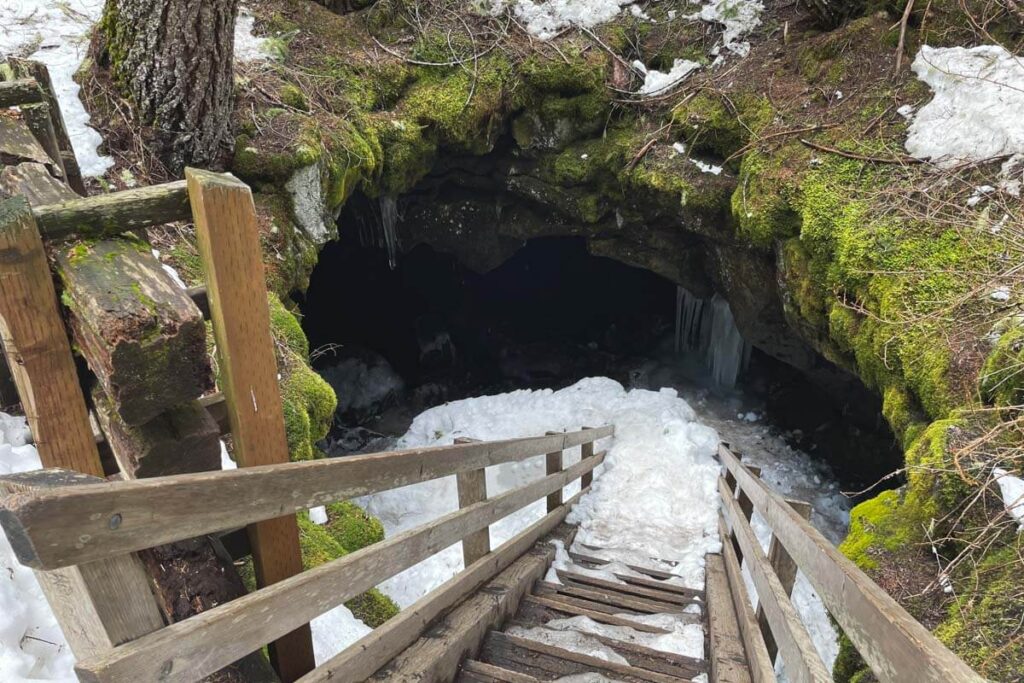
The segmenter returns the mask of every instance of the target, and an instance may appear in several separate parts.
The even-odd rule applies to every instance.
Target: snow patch
[[[570,26],[593,27],[611,20],[619,14],[622,7],[632,4],[633,0],[515,0],[514,13],[531,34],[542,40],[548,40],[556,36],[564,29]],[[502,3],[498,2],[494,6],[500,10]]]
[[[644,82],[636,92],[642,95],[654,95],[661,94],[671,89],[691,73],[701,67],[700,63],[694,61],[682,59],[675,59],[672,67],[667,73],[652,69],[648,69],[641,60],[635,60],[632,64],[638,71],[644,75]]]
[[[558,630],[542,627],[529,627],[513,626],[505,630],[509,635],[535,641],[609,662],[629,666],[629,661],[596,639],[574,630]]]
[[[269,59],[272,55],[269,48],[269,40],[265,37],[260,37],[253,34],[255,18],[247,8],[241,7],[237,17],[234,32],[234,58],[237,63],[245,63]]]
[[[312,631],[315,661],[318,666],[323,664],[331,658],[373,630],[357,618],[343,604],[315,618],[310,624]]]
[[[721,42],[712,49],[712,55],[720,56],[723,49],[741,57],[746,57],[750,50],[749,42],[739,40],[756,28],[760,23],[760,15],[764,8],[761,0],[710,0],[700,11],[687,18],[724,25]]]
[[[934,93],[933,99],[920,110],[909,127],[906,149],[914,157],[931,161],[943,169],[965,162],[982,160],[1009,154],[1024,153],[1024,64],[1021,60],[1000,46],[986,45],[975,47],[934,48],[926,45],[921,47],[912,66],[919,79],[928,84]]]
[[[994,468],[993,473],[999,486],[1004,504],[1009,514],[1018,522],[1019,530],[1024,531],[1024,480],[1018,477],[1010,475],[1005,469]]]

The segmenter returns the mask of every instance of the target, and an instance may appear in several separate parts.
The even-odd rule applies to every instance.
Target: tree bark
[[[234,27],[239,0],[107,0],[102,21],[98,55],[102,65],[108,66],[115,81],[133,103],[140,123],[151,128],[156,153],[171,173],[179,174],[186,165],[214,167],[230,136],[233,95],[233,68]]]

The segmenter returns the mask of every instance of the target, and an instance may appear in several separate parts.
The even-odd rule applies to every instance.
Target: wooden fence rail
[[[723,518],[721,528],[726,566],[734,593],[746,599],[746,589],[739,577],[740,562],[746,561],[758,597],[758,613],[768,628],[769,643],[777,646],[791,681],[831,681],[830,677],[789,599],[797,569],[809,580],[825,606],[881,681],[949,682],[980,683],[985,680],[966,665],[808,523],[807,510],[781,497],[740,461],[726,445],[720,445],[719,456],[726,469],[719,481]],[[753,681],[775,681],[769,649],[748,604],[736,606]],[[749,523],[754,511],[771,527],[773,552],[766,556]]]
[[[261,520],[332,501],[545,454],[613,435],[612,426],[490,443],[480,442],[311,462],[247,468],[236,470],[54,488],[26,486],[33,477],[51,480],[60,473],[49,469],[20,475],[20,490],[4,499],[0,520],[19,557],[39,568],[63,567],[124,555],[133,550]],[[535,501],[558,492],[602,463],[605,453],[600,453],[514,490],[464,505],[457,511],[349,555],[282,580],[233,601],[79,661],[77,671],[83,681],[191,681],[214,672],[383,581]],[[402,636],[373,646],[377,660],[393,654],[397,643],[415,639],[423,620],[515,560],[515,553],[564,518],[569,504],[561,504],[545,518],[495,552],[487,553],[468,565],[466,576],[442,587],[415,615],[405,617],[390,629]],[[189,513],[164,513],[182,507],[169,501],[204,501]],[[344,670],[355,665],[342,659],[331,664]],[[356,668],[366,668],[361,658]]]

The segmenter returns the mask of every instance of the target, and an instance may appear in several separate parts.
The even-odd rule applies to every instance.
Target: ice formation
[[[712,383],[721,388],[732,388],[749,361],[751,346],[744,340],[736,326],[732,312],[727,301],[716,293],[708,302],[694,296],[680,285],[677,289],[675,339],[676,353],[694,351],[700,355],[711,374]]]

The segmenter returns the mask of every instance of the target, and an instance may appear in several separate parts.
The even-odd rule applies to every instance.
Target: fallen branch
[[[897,164],[915,164],[922,163],[922,161],[913,157],[906,156],[900,157],[879,157],[864,155],[814,143],[801,137],[799,141],[806,146],[824,152],[836,154],[851,159],[869,162]]]
[[[763,136],[745,145],[725,159],[723,163],[727,163],[732,160],[744,154],[752,148],[763,143],[768,140],[789,135],[810,132],[815,132],[834,127],[839,124],[816,124],[816,125],[781,131]]]

